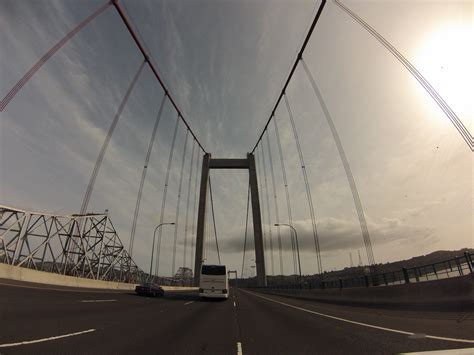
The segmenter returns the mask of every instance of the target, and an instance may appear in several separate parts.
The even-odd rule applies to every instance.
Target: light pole
[[[156,226],[155,230],[154,230],[152,248],[151,259],[150,264],[150,268],[149,277],[153,276],[152,275],[152,268],[153,262],[154,250],[155,242],[156,232],[161,226],[166,225],[175,225],[175,222],[170,222],[172,223],[162,223]]]
[[[283,223],[276,223],[273,225],[278,226],[287,226],[291,228],[294,231],[296,244],[297,251],[298,265],[299,271],[300,287],[301,285],[301,265],[300,260],[299,245],[298,241],[297,232],[295,228],[292,225]]]

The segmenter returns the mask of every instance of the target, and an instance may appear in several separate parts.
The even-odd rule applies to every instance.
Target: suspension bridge
[[[3,115],[23,104],[22,92],[41,75],[42,69],[86,30],[107,16],[115,17],[140,60],[122,91],[113,115],[109,118],[90,170],[81,205],[70,214],[35,210],[21,206],[0,205],[0,288],[1,352],[35,352],[134,353],[138,352],[195,353],[395,353],[473,347],[472,288],[473,254],[469,251],[450,260],[392,271],[381,269],[381,258],[377,258],[377,232],[373,235],[357,176],[352,169],[350,156],[307,52],[329,6],[356,25],[414,80],[449,125],[450,133],[467,152],[474,152],[474,140],[469,128],[415,65],[388,40],[350,7],[339,0],[318,2],[306,33],[266,119],[248,150],[238,157],[223,157],[206,149],[191,119],[181,109],[173,88],[165,83],[156,58],[122,1],[112,0],[100,4],[66,33],[57,34],[58,40],[5,92],[0,92],[0,111]],[[291,86],[298,80],[303,80],[335,147],[356,217],[357,237],[363,250],[363,273],[355,277],[331,278],[320,218],[314,172],[308,163],[312,156],[301,119],[300,102],[291,95]],[[151,80],[160,87],[160,94],[154,98],[153,118],[136,175],[138,179],[126,186],[133,186],[134,196],[129,233],[120,235],[113,224],[114,205],[99,213],[91,211],[91,199],[102,192],[96,186],[119,129],[134,93],[144,80]],[[245,219],[242,223],[239,253],[242,257],[229,302],[217,303],[199,302],[194,289],[199,283],[201,265],[214,259],[217,264],[226,263],[224,255],[226,227],[216,218],[225,206],[216,206],[211,175],[214,170],[247,171]],[[147,182],[160,191],[154,231],[149,265],[137,260],[144,237],[140,224],[144,217],[143,200],[147,198]],[[125,291],[146,280],[169,286],[166,297],[156,300],[133,297]],[[298,193],[291,193],[295,175],[299,180]],[[189,269],[194,278],[176,276]],[[164,157],[157,168],[155,156]],[[298,234],[303,228],[305,232],[303,241]],[[256,275],[247,273],[255,267]],[[117,334],[128,334],[119,340]]]

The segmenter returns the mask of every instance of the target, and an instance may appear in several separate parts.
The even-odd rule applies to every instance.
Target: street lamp
[[[162,223],[157,226],[156,227],[154,231],[153,238],[152,249],[150,265],[150,269],[149,276],[152,276],[152,266],[153,262],[154,250],[155,242],[156,232],[161,226],[166,225],[175,225],[175,222],[170,222],[172,223]]]
[[[291,228],[294,231],[296,244],[297,252],[298,263],[299,271],[300,285],[301,283],[301,265],[300,260],[299,245],[298,241],[297,232],[295,228],[292,225],[283,223],[276,223],[273,225],[278,226],[287,226]]]

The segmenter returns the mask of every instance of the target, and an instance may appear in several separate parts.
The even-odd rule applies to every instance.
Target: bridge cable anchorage
[[[363,208],[358,191],[357,186],[350,167],[347,157],[337,130],[333,120],[316,82],[312,74],[304,60],[302,60],[302,66],[318,99],[331,132],[344,168],[349,185],[352,193],[353,199],[357,212],[360,224],[361,231],[366,249],[369,265],[375,265],[375,260],[371,243],[371,240]]]
[[[241,274],[241,278],[243,278],[244,266],[245,262],[246,248],[247,243],[248,227],[249,212],[250,198],[250,181],[249,179],[248,190],[247,198],[246,215],[245,230],[244,237],[243,254],[242,263]]]
[[[269,161],[272,183],[273,198],[274,202],[275,212],[276,223],[279,223],[280,219],[278,205],[277,193],[276,188],[275,177],[273,165],[273,161],[272,157],[269,137],[268,130],[267,131],[266,138],[268,150]],[[283,278],[283,261],[282,248],[281,233],[280,226],[277,226],[277,231],[279,252],[280,270],[280,274]]]
[[[215,216],[213,199],[212,186],[211,180],[211,176],[209,176],[209,188],[211,207],[212,219],[213,223],[215,240],[216,244],[216,248],[217,252],[219,265],[221,264],[220,252],[219,249],[217,233]]]
[[[264,182],[266,195],[267,213],[267,218],[269,234],[270,253],[271,261],[271,265],[272,275],[275,275],[274,268],[273,244],[272,222],[271,219],[269,194],[268,185],[267,175],[266,170],[266,166],[265,155],[264,146],[262,145],[261,147],[262,163],[264,174]]]
[[[182,156],[180,172],[180,176],[178,188],[177,204],[176,208],[175,219],[175,224],[173,244],[172,263],[172,277],[174,278],[176,270],[176,257],[177,241],[179,225],[180,205],[181,198],[184,167],[186,158],[186,152],[188,143],[189,131],[190,130],[186,130],[185,141]]]
[[[470,149],[474,152],[474,139],[472,135],[463,123],[454,112],[451,108],[428,81],[404,55],[399,52],[396,48],[377,31],[354,12],[338,0],[334,0],[334,3],[354,20],[359,24],[392,54],[412,75],[423,87],[438,105],[454,126],[458,132],[465,141]]]
[[[180,120],[178,115],[177,117],[173,135],[172,140],[169,156],[166,174],[161,207],[160,222],[158,223],[162,224],[164,219],[164,214],[166,206],[167,193],[169,180],[170,171],[173,158],[176,139],[179,124]],[[159,277],[159,266],[161,246],[162,234],[162,228],[159,228],[158,233],[158,239],[156,252],[155,271],[155,275]]]
[[[4,111],[4,110],[9,103],[21,89],[47,61],[73,37],[94,19],[107,9],[112,4],[108,1],[100,7],[94,12],[77,25],[74,29],[69,32],[58,42],[45,53],[11,89],[7,94],[0,102],[0,112]]]
[[[164,83],[154,63],[154,59],[150,53],[146,51],[145,46],[142,42],[138,37],[137,32],[132,25],[128,17],[125,13],[121,5],[118,0],[112,0],[112,4],[113,4],[123,22],[135,43],[142,54],[145,60],[148,64],[158,82],[169,98],[171,103],[176,111],[180,120],[183,122],[201,149],[204,154],[206,151],[196,136],[186,120],[180,109],[176,103],[170,92]]]
[[[146,61],[143,61],[140,66],[128,88],[125,95],[122,100],[112,122],[107,134],[105,138],[98,156],[96,160],[94,168],[90,178],[80,210],[80,215],[84,215],[86,212],[96,180],[109,144],[112,136],[122,112],[123,112],[124,108],[135,85],[138,80],[143,69]],[[81,220],[77,225],[80,234],[81,226]]]
[[[190,264],[192,268],[194,264],[194,254],[193,252],[195,248],[195,244],[197,232],[197,227],[196,223],[197,219],[197,204],[199,192],[198,186],[199,180],[199,165],[200,167],[199,160],[199,152],[197,152],[198,156],[198,157],[196,165],[196,172],[194,186],[194,194],[193,219],[191,245],[191,250],[190,254],[191,262]],[[194,270],[194,273],[199,272],[196,270]]]
[[[301,166],[303,176],[305,185],[306,193],[308,201],[310,215],[312,223],[313,235],[316,256],[317,258],[318,273],[322,276],[322,264],[320,250],[319,239],[316,221],[314,208],[312,200],[311,191],[307,174],[302,151],[298,136],[297,130],[287,96],[285,93],[284,98],[289,117],[293,131]]]
[[[258,173],[257,177],[259,185],[259,203],[261,207],[261,209],[264,209],[263,197],[263,193],[262,176],[260,158],[259,158],[258,154],[255,154],[255,160],[256,168],[258,169]],[[265,221],[265,213],[261,213],[262,233],[263,242],[264,246],[264,253],[266,253],[268,249],[267,244],[267,240],[268,238]],[[265,259],[265,269],[268,270],[270,269],[268,265],[270,259],[266,258]],[[258,153],[258,151],[255,152]]]
[[[287,178],[282,147],[281,143],[279,130],[277,121],[279,120],[275,116],[273,119],[274,126],[274,130],[277,143],[279,153],[282,176],[285,192],[287,210],[288,218],[288,224],[293,226],[292,212]],[[293,259],[294,273],[296,275],[298,274],[296,249],[295,238],[292,228],[289,228]]]
[[[185,215],[185,230],[184,237],[183,260],[183,267],[186,268],[187,249],[187,245],[189,226],[189,213],[190,201],[191,187],[193,172],[195,145],[196,147],[196,142],[193,138],[193,143],[192,147],[191,158],[189,173],[187,192],[186,212]]]
[[[254,147],[251,152],[253,154],[262,139],[264,133],[267,129],[273,117],[275,112],[279,105],[281,100],[283,97],[297,67],[299,62],[302,58],[307,45],[311,37],[317,23],[321,15],[327,0],[321,0],[321,3],[306,36],[302,46],[296,57],[295,61],[282,89],[280,93],[268,119]]]
[[[166,99],[167,95],[165,93],[160,104],[159,109],[152,132],[147,151],[141,177],[137,198],[134,214],[132,225],[131,235],[129,245],[129,249],[128,251],[131,257],[133,256],[133,250],[136,228],[140,207],[143,189],[149,163],[157,131],[158,126],[161,119],[162,113]]]

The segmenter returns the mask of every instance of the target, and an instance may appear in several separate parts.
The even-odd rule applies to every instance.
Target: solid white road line
[[[237,342],[237,355],[243,355],[241,342]]]
[[[12,347],[31,344],[50,341],[65,338],[84,334],[94,332],[97,330],[95,329],[89,329],[87,330],[73,333],[57,336],[50,337],[41,339],[26,341],[14,343],[0,344],[0,348]]]
[[[382,330],[395,333],[403,334],[413,336],[415,333],[390,328],[382,327],[370,324],[354,321],[314,311],[296,306],[282,302],[244,290],[242,291],[263,299],[279,304],[295,309],[305,312],[336,320],[342,321],[344,322],[362,326],[375,329]],[[464,339],[426,335],[426,338],[455,342],[470,343],[474,343],[474,339]]]
[[[191,301],[184,303],[184,305],[188,305],[194,303],[194,301]]]
[[[433,354],[431,355],[439,354],[437,355],[445,354],[449,355],[450,354],[455,355],[470,354],[474,354],[474,348],[464,348],[460,349],[452,349],[444,350],[426,351],[420,352],[402,353],[401,355],[407,354],[414,355],[421,354],[426,355]]]
[[[95,303],[110,302],[114,302],[118,301],[115,299],[98,299],[96,300],[81,300],[78,302],[85,303]]]

